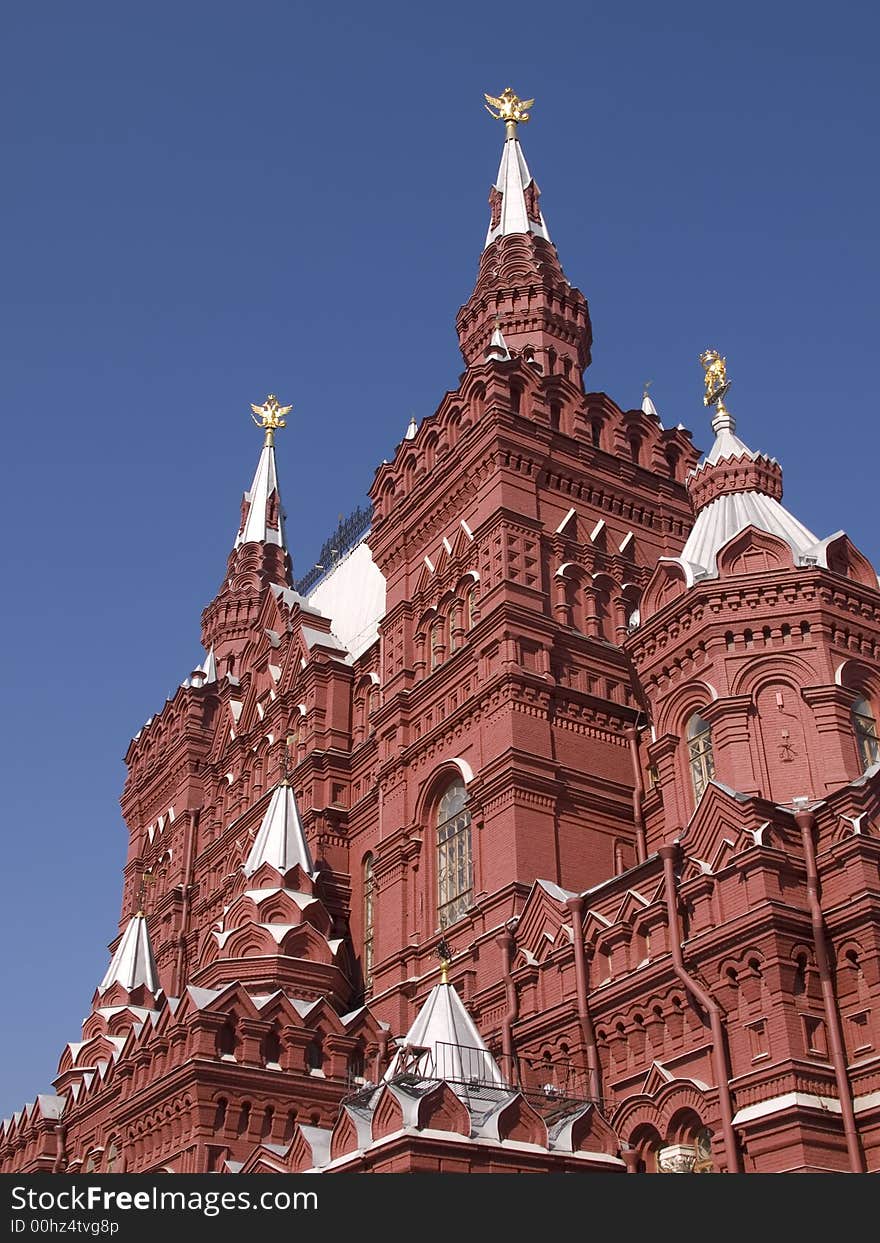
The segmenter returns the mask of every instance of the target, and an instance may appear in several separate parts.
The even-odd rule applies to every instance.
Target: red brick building
[[[523,107],[506,92],[499,102],[507,132],[475,289],[456,317],[466,371],[432,416],[411,427],[371,485],[372,512],[339,531],[315,580],[294,581],[284,526],[273,439],[284,413],[273,397],[256,410],[266,438],[219,592],[202,616],[203,662],[129,744],[122,806],[130,834],[119,935],[79,1040],[65,1046],[54,1086],[2,1125],[0,1156],[3,1171],[860,1171],[880,1168],[880,742],[880,594],[876,572],[843,532],[820,540],[782,506],[782,467],[736,437],[723,358],[702,356],[715,442],[702,459],[684,428],[665,429],[650,399],[632,411],[583,386],[593,336],[586,299],[565,277],[516,134]]]

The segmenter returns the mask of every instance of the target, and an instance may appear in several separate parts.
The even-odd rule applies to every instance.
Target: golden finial
[[[452,958],[452,952],[444,937],[439,943],[436,950],[438,956],[440,960],[440,984],[448,984],[448,971]]]
[[[275,431],[286,426],[285,416],[292,410],[292,405],[281,406],[275,394],[269,394],[262,406],[251,403],[252,417],[255,424],[265,431],[264,445],[273,445]]]
[[[533,107],[535,99],[522,100],[513,92],[512,88],[506,87],[500,97],[494,97],[488,94],[484,95],[486,109],[493,118],[503,120],[506,126],[506,135],[508,139],[516,136],[516,124],[525,123],[529,121],[529,109]]]
[[[145,914],[147,886],[153,883],[155,879],[152,874],[152,869],[147,869],[141,875],[141,879],[138,892],[138,908],[135,913],[135,917],[144,918]]]
[[[718,415],[729,415],[723,400],[731,385],[726,376],[726,359],[719,354],[716,349],[706,349],[700,356],[700,361],[705,371],[704,382],[705,386],[704,401],[705,406],[716,406]]]

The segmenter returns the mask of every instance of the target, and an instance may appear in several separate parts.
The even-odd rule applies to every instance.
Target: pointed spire
[[[505,122],[506,134],[498,174],[489,196],[491,215],[475,289],[456,317],[461,352],[468,367],[483,366],[494,320],[502,318],[506,326],[506,345],[512,357],[534,362],[544,376],[559,374],[577,385],[591,359],[592,331],[586,299],[566,278],[540,208],[538,187],[530,172],[517,137],[518,126],[527,121],[533,100],[520,100],[509,87],[498,98],[486,96],[491,115]]]
[[[441,979],[425,1000],[400,1049],[393,1059],[384,1077],[387,1081],[404,1071],[427,1077],[463,1082],[476,1079],[501,1085],[506,1080],[453,985],[447,981],[448,961],[441,959]],[[407,1050],[413,1054],[407,1058]]]
[[[500,323],[497,321],[491,338],[490,343],[485,352],[485,357],[487,361],[508,361],[511,356],[505,340],[501,330]]]
[[[490,195],[492,213],[484,249],[499,237],[517,233],[530,233],[550,241],[550,235],[539,206],[539,190],[530,172],[517,137],[517,125],[529,121],[528,109],[535,100],[521,101],[508,86],[499,99],[486,95],[488,110],[492,116],[505,122],[506,136],[497,177]],[[492,111],[492,104],[498,111]]]
[[[275,457],[274,444],[268,441],[263,447],[250,490],[245,493],[241,524],[234,545],[236,549],[247,543],[253,542],[276,545],[286,550],[286,545]]]
[[[208,652],[205,661],[201,664],[201,669],[204,675],[204,683],[209,684],[217,681],[217,669],[213,645]]]
[[[139,910],[130,920],[113,956],[109,968],[97,989],[102,994],[116,982],[129,992],[142,985],[155,995],[159,990],[159,978],[149,936],[146,916]]]
[[[643,396],[641,404],[641,408],[643,412],[650,417],[656,418],[662,427],[662,422],[654,403],[648,392],[648,390],[652,382],[648,380],[644,387]]]
[[[203,662],[196,666],[188,678],[181,683],[183,687],[194,687],[198,689],[217,681],[217,670],[213,645]]]
[[[239,528],[227,562],[226,575],[218,593],[202,614],[202,644],[206,651],[213,649],[215,663],[228,674],[248,641],[252,626],[260,610],[263,593],[274,586],[292,587],[291,559],[287,548],[275,457],[274,436],[277,429],[285,426],[285,416],[292,408],[279,406],[276,396],[270,395],[262,406],[251,405],[253,421],[264,431],[264,441],[251,488],[244,494]]]
[[[249,877],[266,862],[282,875],[298,864],[307,874],[313,874],[314,868],[293,790],[287,783],[281,783],[274,791],[260,827],[243,867],[244,874]]]
[[[416,437],[418,429],[417,421],[414,414],[413,414],[407,427],[404,437],[404,441],[411,441]]]

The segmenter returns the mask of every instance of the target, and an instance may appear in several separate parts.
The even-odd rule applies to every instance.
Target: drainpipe
[[[820,899],[820,889],[815,850],[816,819],[812,811],[802,810],[795,813],[794,819],[801,830],[807,877],[807,896],[829,1040],[851,1172],[864,1173],[865,1167],[858,1136],[840,1017],[829,959],[828,945]]]
[[[54,1128],[56,1139],[56,1155],[53,1163],[52,1174],[62,1173],[66,1168],[68,1163],[66,1147],[66,1128],[64,1124],[57,1124]]]
[[[733,1125],[733,1115],[726,1050],[726,1042],[721,1009],[707,991],[688,973],[683,961],[674,865],[679,852],[678,845],[666,844],[658,849],[663,863],[665,895],[669,928],[670,945],[675,973],[690,995],[709,1016],[712,1039],[712,1064],[717,1083],[726,1161],[730,1173],[743,1173],[740,1154]]]
[[[594,1027],[589,1007],[588,992],[587,964],[583,933],[583,914],[584,900],[582,896],[576,895],[568,899],[566,903],[572,915],[574,955],[578,1016],[585,1049],[590,1097],[599,1104],[602,1098],[601,1072]]]
[[[375,1080],[377,1084],[381,1083],[384,1070],[387,1064],[387,1054],[390,1037],[390,1031],[381,1030],[378,1037],[378,1045],[375,1063]]]
[[[512,977],[512,964],[515,942],[511,928],[507,927],[495,939],[501,950],[502,960],[502,974],[505,986],[507,1008],[502,1018],[502,1046],[504,1063],[509,1068],[510,1082],[513,1086],[519,1082],[519,1070],[515,1052],[513,1037],[513,1025],[518,1018],[519,1011],[517,990]]]
[[[183,893],[181,919],[181,930],[179,934],[175,968],[175,992],[178,996],[182,994],[185,982],[184,975],[186,941],[191,903],[192,875],[196,840],[198,832],[200,813],[196,808],[191,814],[190,831],[187,837],[184,870]]]
[[[637,863],[644,863],[647,857],[646,838],[643,807],[643,800],[644,790],[641,773],[638,742],[638,729],[633,725],[627,725],[624,731],[628,741],[633,773],[633,812]]]

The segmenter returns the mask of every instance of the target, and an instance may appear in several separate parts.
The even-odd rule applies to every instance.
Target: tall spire
[[[202,615],[202,643],[222,672],[230,671],[230,658],[235,659],[247,640],[264,592],[274,585],[288,587],[292,585],[290,557],[287,548],[275,457],[274,436],[277,430],[284,427],[292,406],[281,406],[275,394],[270,394],[262,405],[251,404],[252,420],[264,433],[264,441],[251,487],[243,496],[239,528],[227,564],[226,577],[217,595]]]
[[[469,368],[500,360],[487,346],[498,318],[504,323],[504,337],[511,356],[525,355],[543,374],[562,374],[579,387],[583,369],[589,365],[592,333],[586,299],[566,279],[539,205],[539,192],[519,143],[518,126],[528,121],[533,100],[521,100],[509,87],[498,97],[485,95],[489,114],[505,123],[505,138],[498,175],[489,196],[491,214],[475,290],[458,314],[456,321],[462,353]]]
[[[159,991],[159,979],[148,931],[146,916],[139,910],[130,920],[111,960],[109,967],[98,988],[99,993],[104,993],[116,982],[129,992],[142,985],[154,994]]]
[[[251,404],[253,422],[264,431],[264,444],[251,488],[245,495],[241,523],[235,543],[236,548],[248,542],[272,543],[285,548],[284,530],[274,451],[274,435],[276,430],[286,426],[285,416],[293,409],[290,405],[281,407],[275,394],[270,394],[262,405]]]
[[[517,125],[529,121],[529,109],[535,100],[521,101],[508,86],[499,98],[486,95],[487,109],[492,116],[505,122],[506,136],[498,174],[490,195],[491,217],[484,248],[489,246],[497,237],[517,233],[531,233],[550,241],[550,237],[539,206],[540,192],[531,175],[517,136]]]

